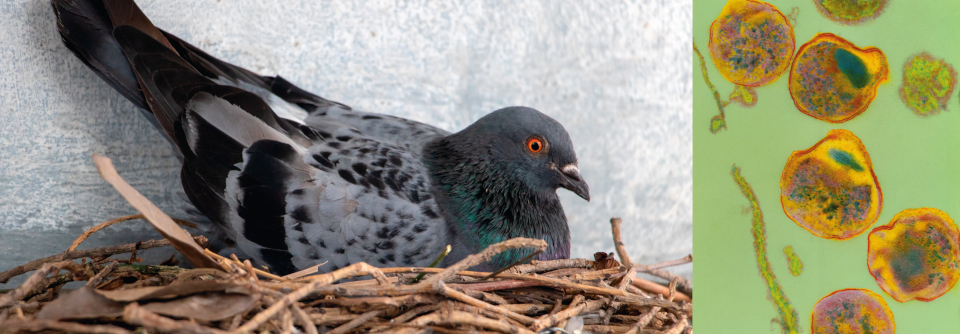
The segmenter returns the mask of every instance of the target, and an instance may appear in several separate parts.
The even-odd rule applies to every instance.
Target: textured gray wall
[[[456,132],[492,110],[511,105],[531,106],[555,118],[567,128],[575,144],[583,174],[591,187],[592,202],[586,203],[567,191],[559,190],[573,233],[573,256],[591,258],[593,251],[613,251],[608,218],[623,216],[625,241],[635,261],[653,262],[682,256],[692,251],[691,1],[587,1],[279,1],[266,4],[254,0],[178,1],[137,1],[147,15],[158,26],[223,59],[262,74],[279,74],[313,93],[360,109],[407,117]],[[81,64],[58,40],[53,13],[46,1],[36,0],[0,0],[0,167],[0,270],[65,250],[76,236],[96,223],[135,212],[96,172],[89,157],[96,151],[111,157],[124,178],[173,217],[182,216],[177,163],[168,144],[133,106]],[[81,247],[117,244],[158,237],[139,222],[101,231]],[[692,265],[677,269],[689,278]]]

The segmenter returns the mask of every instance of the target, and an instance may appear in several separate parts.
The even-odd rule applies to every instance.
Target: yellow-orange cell
[[[870,232],[868,240],[868,268],[880,287],[893,298],[901,302],[912,300],[931,301],[942,295],[952,288],[960,277],[960,245],[958,229],[953,220],[944,212],[933,208],[906,209],[895,216],[889,224],[877,227]]]
[[[840,123],[848,121],[865,111],[871,102],[875,99],[878,85],[888,80],[888,66],[886,58],[882,51],[873,47],[862,49],[850,42],[833,34],[821,33],[799,48],[798,52],[792,63],[789,80],[789,89],[793,100],[797,108],[806,115],[832,123]]]
[[[862,233],[878,219],[882,206],[882,194],[869,155],[861,141],[850,131],[841,129],[830,131],[827,136],[807,150],[794,151],[789,158],[781,176],[781,204],[786,215],[800,226],[815,235],[823,238],[845,240],[856,236]]]
[[[895,326],[894,317],[887,304],[880,295],[866,289],[846,289],[836,291],[820,299],[814,307],[812,314],[811,327],[811,332],[815,334],[865,333],[882,334],[891,334],[895,332]]]
[[[795,49],[795,41],[793,28],[784,15],[776,7],[761,1],[751,0],[730,0],[710,27],[710,38],[708,42],[711,58],[721,74],[730,82],[740,85],[754,87],[765,85],[777,79],[788,68]]]
[[[879,16],[884,10],[888,3],[888,0],[813,0],[819,11],[827,18],[841,24],[850,25],[854,25],[864,23],[872,20]]]

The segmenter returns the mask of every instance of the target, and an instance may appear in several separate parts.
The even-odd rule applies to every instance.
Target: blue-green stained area
[[[848,152],[842,150],[834,149],[830,149],[829,152],[830,157],[835,161],[840,164],[849,167],[854,170],[861,173],[864,169]]]
[[[926,253],[920,246],[914,245],[909,245],[905,251],[901,251],[901,255],[894,257],[891,261],[891,266],[893,270],[893,275],[896,280],[900,282],[908,282],[919,275],[923,274]]]
[[[867,70],[866,66],[860,58],[843,48],[837,47],[834,53],[834,55],[837,65],[840,70],[848,79],[855,88],[861,88],[867,85],[870,80],[870,76]]]

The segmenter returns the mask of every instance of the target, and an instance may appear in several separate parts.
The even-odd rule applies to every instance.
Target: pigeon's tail
[[[149,109],[138,83],[137,79],[113,33],[114,27],[113,21],[103,2],[95,1],[52,0],[51,4],[57,17],[57,26],[63,42],[78,58],[125,97],[142,109]],[[152,25],[135,6],[138,15],[152,28]],[[118,21],[123,20],[119,15],[115,15]],[[126,19],[131,19],[134,15],[127,15]]]
[[[294,104],[309,112],[325,107],[338,106],[350,110],[347,106],[327,100],[303,90],[278,76],[272,77],[261,76],[242,68],[222,61],[185,42],[177,37],[154,26],[132,0],[50,0],[57,18],[58,30],[65,45],[85,64],[125,97],[143,110],[157,112],[149,103],[150,91],[145,91],[138,79],[139,72],[132,58],[152,59],[155,55],[144,52],[156,50],[131,49],[129,43],[126,48],[120,39],[125,38],[130,39],[132,30],[136,30],[145,37],[157,42],[156,46],[170,51],[163,61],[221,83],[268,92],[288,103]],[[178,115],[156,115],[159,125],[171,139],[172,123]],[[130,28],[118,33],[124,25]]]

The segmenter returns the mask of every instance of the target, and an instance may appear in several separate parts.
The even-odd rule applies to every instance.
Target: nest
[[[543,240],[518,238],[498,243],[445,269],[422,267],[378,268],[361,262],[324,274],[316,274],[319,266],[282,277],[270,273],[232,255],[227,259],[201,247],[207,242],[203,236],[192,237],[118,177],[107,158],[95,157],[99,171],[142,215],[123,217],[100,224],[83,234],[67,252],[34,261],[0,274],[0,282],[31,271],[35,271],[20,287],[0,294],[0,333],[33,331],[120,333],[142,332],[237,333],[264,332],[297,333],[414,333],[426,332],[585,333],[692,333],[692,287],[686,279],[660,269],[692,261],[692,256],[649,266],[631,263],[620,237],[620,219],[610,219],[619,262],[612,253],[597,253],[594,260],[567,259],[516,264],[494,273],[466,271],[508,249],[531,248],[542,252],[547,246]],[[119,246],[82,250],[74,249],[89,235],[106,226],[137,218],[146,218],[166,238]],[[172,245],[198,268],[188,269],[167,265],[138,265],[137,250]],[[640,271],[670,281],[667,286],[636,277]],[[86,281],[85,285],[73,291],[61,290],[65,283]],[[131,252],[130,259],[118,260],[110,256]]]

